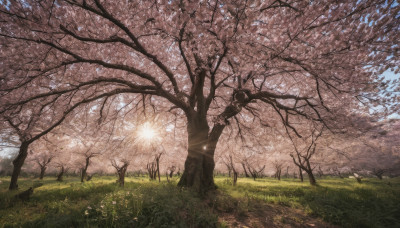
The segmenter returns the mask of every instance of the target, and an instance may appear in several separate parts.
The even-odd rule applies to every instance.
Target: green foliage
[[[64,182],[58,182],[53,178],[46,178],[41,181],[22,177],[19,182],[20,190],[11,192],[7,190],[9,178],[0,178],[0,227],[182,227],[228,227],[228,220],[218,220],[217,215],[230,214],[237,218],[244,218],[257,212],[262,212],[263,204],[267,203],[273,207],[277,204],[299,209],[307,212],[311,216],[319,217],[330,223],[345,227],[400,227],[400,195],[400,179],[381,180],[373,179],[366,179],[360,184],[351,179],[326,178],[318,180],[319,186],[310,186],[307,182],[302,183],[295,179],[284,179],[280,181],[270,178],[260,178],[255,181],[249,178],[240,178],[236,187],[224,177],[217,177],[216,182],[219,187],[218,191],[202,197],[188,190],[176,187],[176,179],[169,183],[164,180],[160,183],[151,181],[141,177],[128,177],[124,188],[115,185],[115,177],[109,176],[102,176],[81,184],[78,177],[67,177]],[[30,201],[16,201],[14,197],[19,192],[25,190],[32,186],[36,187]],[[286,220],[287,216],[279,216],[275,219]],[[304,223],[294,218],[289,222]],[[280,223],[285,224],[285,220]]]

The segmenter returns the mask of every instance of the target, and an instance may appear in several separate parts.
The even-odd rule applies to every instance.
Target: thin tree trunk
[[[28,148],[30,143],[26,142],[22,142],[19,151],[18,156],[14,159],[13,164],[13,171],[11,177],[10,185],[9,186],[9,190],[16,190],[18,187],[17,181],[21,171],[21,169],[28,154]]]
[[[57,176],[57,181],[63,181],[63,176],[65,169],[64,171],[64,166],[61,166],[61,168],[60,172]]]
[[[246,167],[244,163],[241,163],[245,173],[245,177],[250,177],[246,169]]]
[[[306,160],[307,167],[308,171],[307,169],[306,171],[308,175],[310,184],[312,185],[316,185],[316,181],[314,175],[313,175],[311,166],[309,160]]]
[[[310,184],[314,186],[316,185],[316,181],[314,176],[312,172],[313,171],[307,171],[307,172],[309,179]]]
[[[85,179],[86,175],[86,171],[83,167],[83,169],[81,169],[81,182],[83,183]]]
[[[44,176],[45,172],[47,168],[47,167],[44,166],[40,168],[40,174],[39,179],[42,180]]]
[[[302,183],[304,181],[302,171],[302,170],[299,166],[299,176]]]
[[[280,168],[277,172],[277,179],[280,180],[281,178],[281,170]]]
[[[159,162],[160,158],[158,155],[156,159],[157,171],[159,181],[160,183],[160,175]]]
[[[90,159],[88,156],[85,161],[86,161],[85,166],[82,170],[81,181],[83,183],[87,175],[87,170],[90,163]]]

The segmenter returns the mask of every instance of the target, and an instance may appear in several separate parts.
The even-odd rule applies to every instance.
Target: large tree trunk
[[[42,166],[44,167],[40,167],[40,174],[39,179],[42,180],[44,176],[45,172],[47,168],[48,167]]]
[[[216,189],[213,177],[213,173],[215,165],[214,160],[214,152],[219,138],[225,126],[216,124],[209,135],[209,129],[205,115],[204,118],[188,118],[188,155],[185,164],[185,168],[181,178],[178,184],[180,186],[190,187],[196,191],[203,193],[210,190]]]
[[[9,190],[16,190],[18,187],[17,181],[23,165],[26,158],[28,154],[28,150],[29,144],[28,142],[22,142],[19,151],[18,156],[14,159],[13,164],[13,170],[11,178],[11,181],[9,186]]]

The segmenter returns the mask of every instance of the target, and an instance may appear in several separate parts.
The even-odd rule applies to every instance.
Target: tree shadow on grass
[[[273,181],[266,181],[265,185],[258,185],[250,183],[239,183],[235,187],[223,185],[222,189],[224,189],[231,194],[243,198],[247,198],[276,205],[282,205],[294,208],[300,208],[308,214],[314,217],[319,217],[330,223],[346,227],[400,227],[400,206],[400,202],[399,187],[394,179],[390,185],[372,180],[366,180],[361,184],[351,182],[347,180],[332,180],[334,181],[321,182],[321,186],[317,186],[303,185],[299,183],[296,185],[287,185],[283,182],[278,185]]]
[[[352,189],[345,189],[326,187],[318,187],[312,191],[306,192],[304,196],[300,198],[299,202],[313,215],[321,217],[328,222],[346,227],[400,227],[400,220],[398,216],[400,215],[400,197],[396,196],[398,193],[391,192],[390,189],[385,193],[371,189],[360,188],[360,187]]]
[[[208,204],[219,216],[219,222],[222,227],[289,227],[336,227],[325,222],[320,219],[306,215],[303,211],[276,204],[270,204],[258,199],[250,197],[242,197],[236,198],[223,191],[217,191],[208,195],[206,200]]]
[[[24,227],[216,227],[217,223],[217,218],[203,201],[194,193],[187,189],[178,188],[174,185],[165,183],[158,184],[148,183],[141,185],[133,183],[127,183],[125,188],[114,187],[117,184],[110,184],[78,187],[72,186],[66,189],[53,189],[40,192],[24,205],[18,205],[10,210],[9,216],[20,220],[5,220],[0,217],[0,221],[6,221],[5,226]],[[27,217],[22,216],[27,213],[34,213]]]

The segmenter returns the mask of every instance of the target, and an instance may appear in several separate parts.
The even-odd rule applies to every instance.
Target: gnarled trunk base
[[[188,156],[185,162],[185,168],[178,184],[178,186],[189,187],[202,194],[208,191],[217,189],[213,178],[213,173],[215,165],[214,160],[214,151],[219,137],[222,132],[223,127],[216,131],[212,131],[209,136],[209,129],[205,117],[204,119],[188,121]]]
[[[203,193],[211,190],[215,190],[216,186],[213,179],[214,161],[205,161],[211,159],[205,159],[204,155],[199,155],[194,157],[189,154],[187,159],[185,163],[185,169],[179,181],[178,186],[189,187],[198,192]]]

